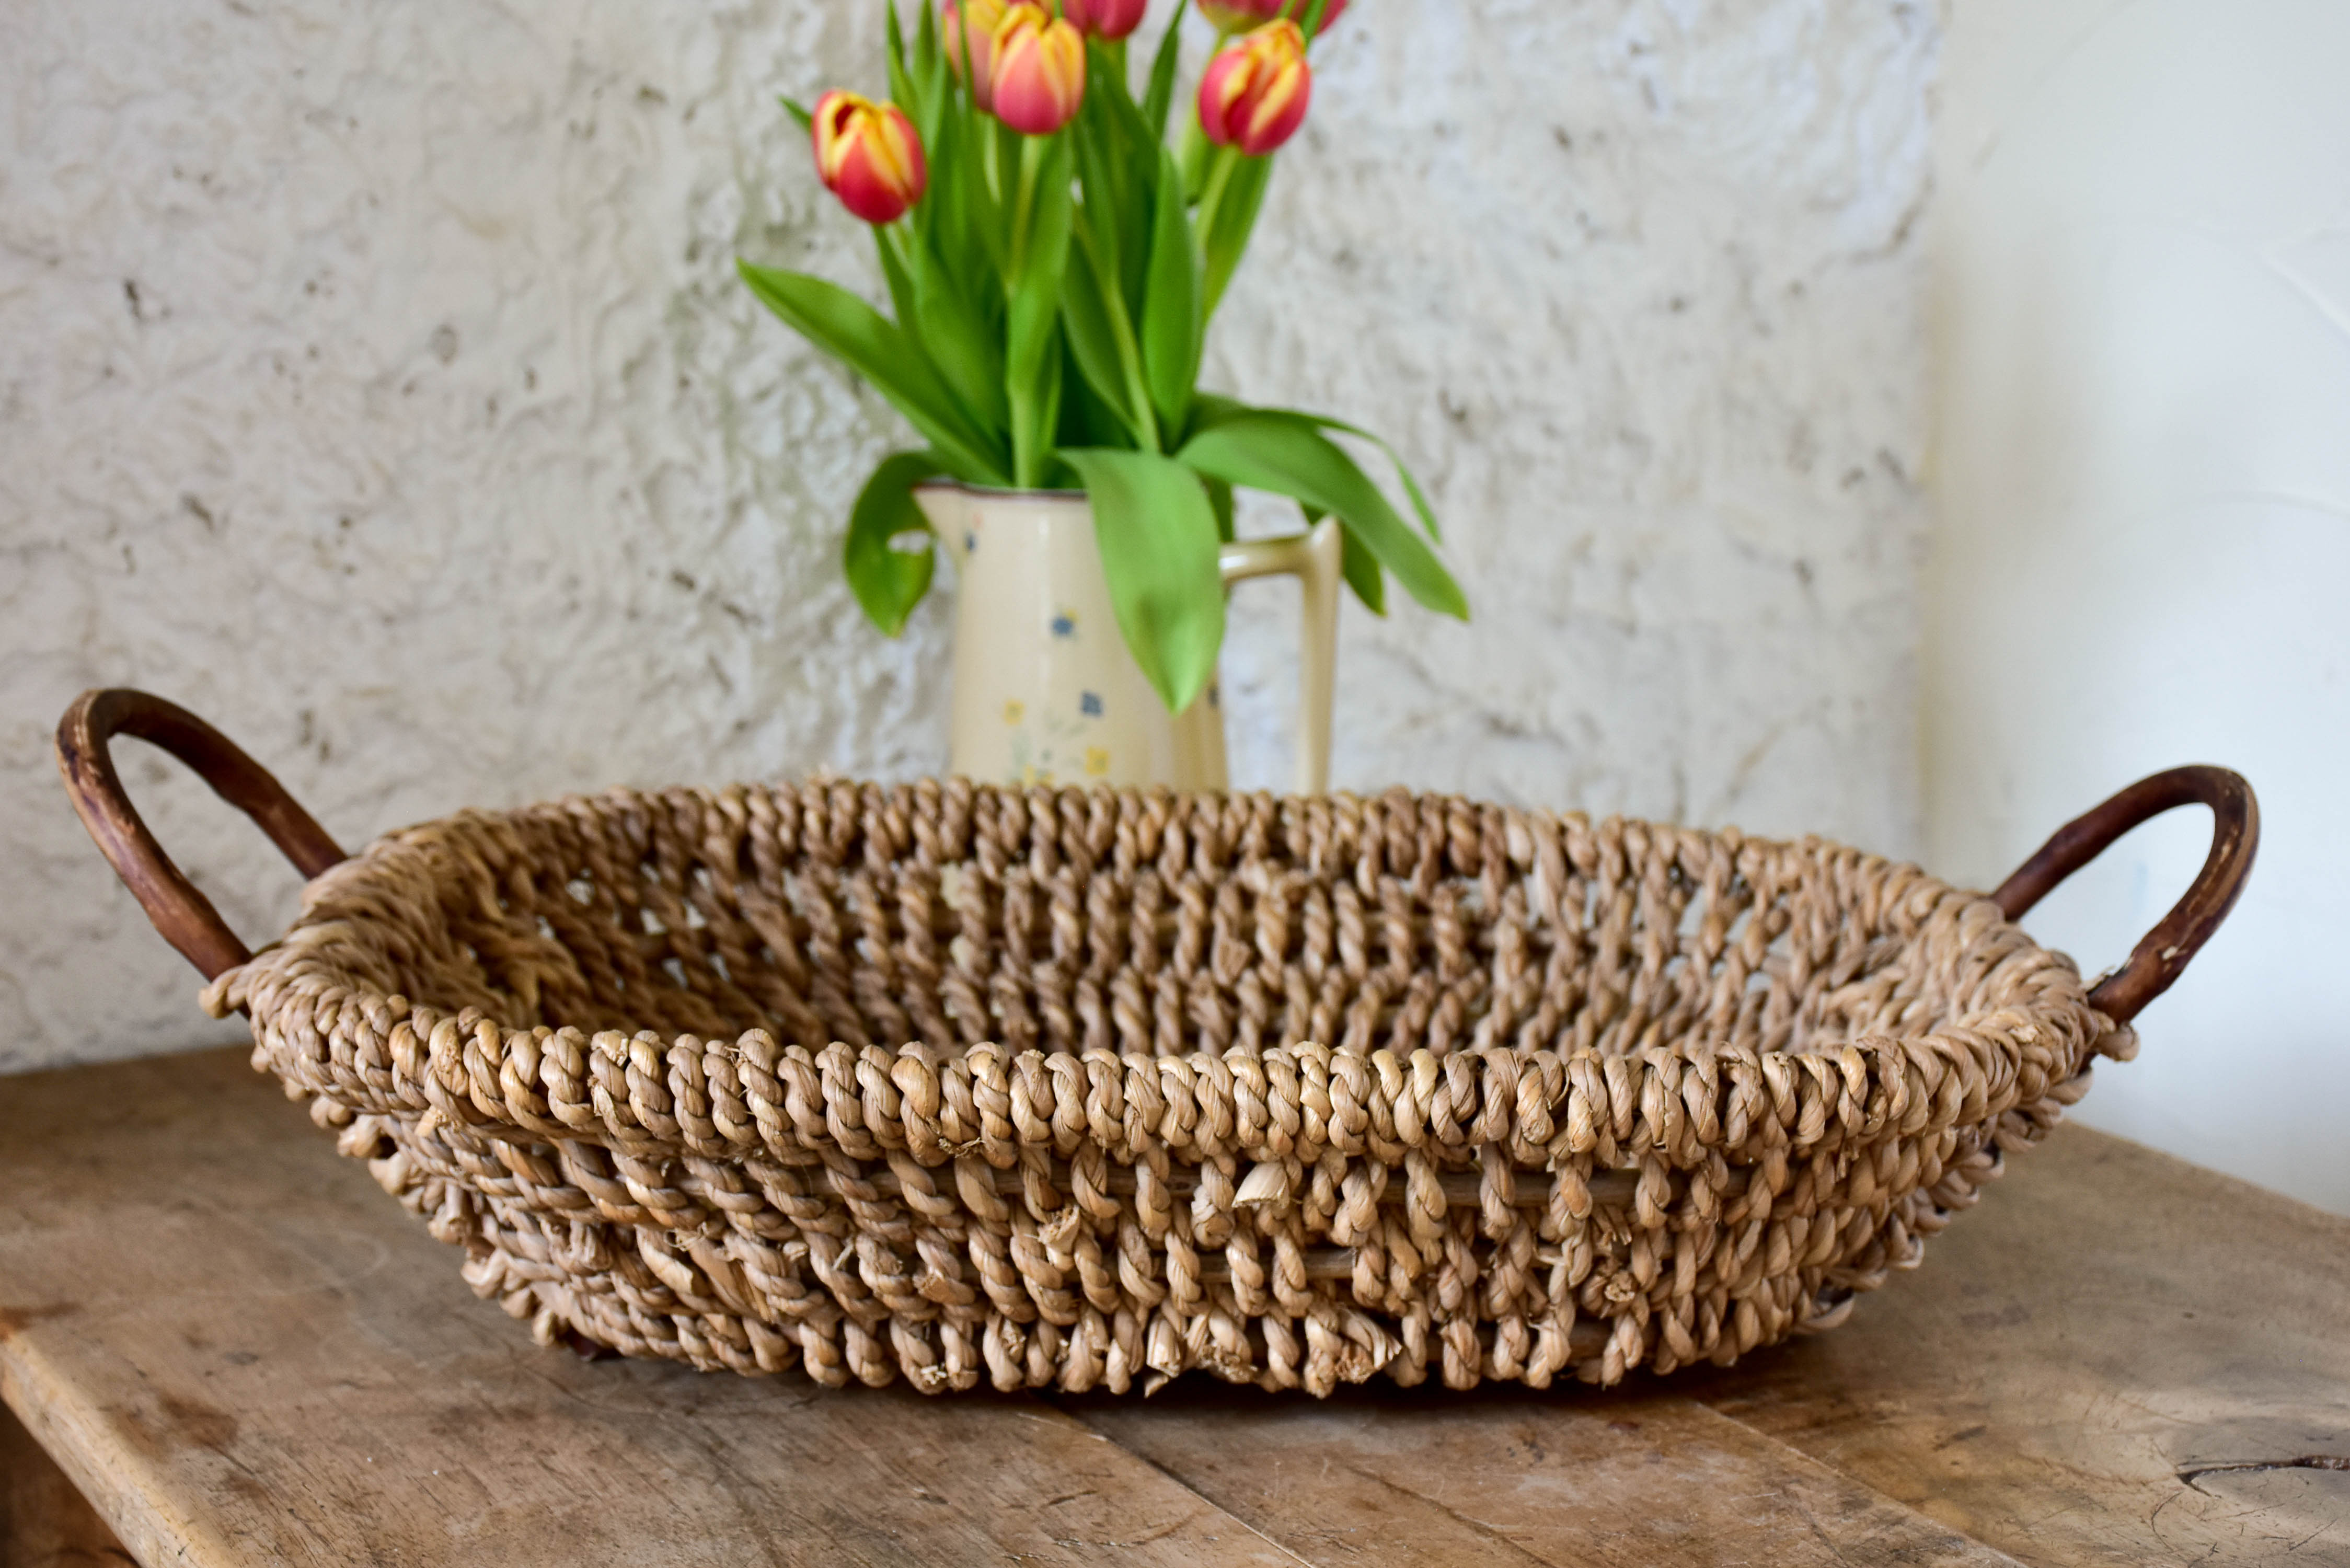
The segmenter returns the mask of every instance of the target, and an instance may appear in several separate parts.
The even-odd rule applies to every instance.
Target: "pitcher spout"
[[[972,495],[962,484],[950,481],[936,481],[912,486],[912,498],[935,534],[954,552],[962,554],[963,535],[968,531]]]

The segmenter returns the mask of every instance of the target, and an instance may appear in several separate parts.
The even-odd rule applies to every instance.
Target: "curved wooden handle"
[[[1991,895],[2009,920],[2018,919],[2057,885],[2129,831],[2173,807],[2201,803],[2214,812],[2214,836],[2205,865],[2178,903],[2135,948],[2128,961],[2091,991],[2089,1003],[2118,1023],[2126,1023],[2174,982],[2234,907],[2254,862],[2259,840],[2258,802],[2247,781],[2232,771],[2207,764],[2175,768],[2140,780],[2059,830]]]
[[[60,721],[56,740],[57,761],[77,813],[110,865],[140,903],[158,931],[209,980],[251,958],[250,952],[160,846],[127,796],[109,752],[114,734],[127,733],[158,745],[189,765],[216,794],[248,815],[307,878],[347,858],[345,853],[268,772],[202,719],[165,700],[132,689],[88,691],[74,701]]]

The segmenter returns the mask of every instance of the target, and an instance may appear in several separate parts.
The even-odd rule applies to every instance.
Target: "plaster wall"
[[[2137,776],[2183,761],[2221,762],[2248,775],[2262,799],[2263,846],[2242,903],[2183,981],[2142,1015],[2140,1058],[2100,1070],[2079,1119],[2350,1213],[2350,833],[2334,792],[2350,765],[2350,624],[2342,608],[2350,564],[2350,109],[2339,78],[2350,53],[2350,9],[2328,0],[1960,0],[1951,12],[1938,204],[1936,526],[1926,653],[1929,862],[1960,877],[1991,881],[2057,824]],[[2135,833],[2048,900],[2026,924],[2093,971],[2121,961],[2189,882],[2209,847],[2209,814],[2184,810]]]
[[[862,234],[820,193],[775,92],[879,84],[879,5],[805,0],[421,0],[400,5],[17,0],[0,18],[0,1067],[142,1054],[221,1037],[192,1009],[193,981],[106,873],[66,807],[46,753],[56,715],[86,685],[140,684],[213,717],[350,843],[404,821],[618,783],[715,782],[818,769],[902,778],[944,761],[946,595],[892,643],[864,627],[836,568],[840,524],[862,472],[902,432],[884,405],[758,310],[732,277],[735,254],[813,268],[878,294]],[[1914,648],[1922,532],[1924,204],[1937,15],[1912,0],[1362,0],[1326,43],[1311,120],[1285,161],[1211,345],[1209,384],[1345,415],[1391,436],[1429,482],[1476,621],[1347,612],[1335,775],[1343,787],[1419,786],[1918,850]],[[238,929],[259,940],[290,918],[295,881],[241,822],[156,756],[126,770],[152,823]],[[1295,608],[1281,585],[1244,588],[1224,667],[1239,784],[1284,780]]]

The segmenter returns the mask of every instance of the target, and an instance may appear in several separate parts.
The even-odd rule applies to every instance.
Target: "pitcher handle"
[[[1326,794],[1328,784],[1339,585],[1342,574],[1343,540],[1336,519],[1325,519],[1304,535],[1222,545],[1218,564],[1224,587],[1259,576],[1295,575],[1300,579],[1302,597],[1299,708],[1293,788],[1300,795]]]

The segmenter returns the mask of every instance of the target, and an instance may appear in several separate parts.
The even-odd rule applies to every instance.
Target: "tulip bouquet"
[[[1423,606],[1466,618],[1464,597],[1430,547],[1438,527],[1418,483],[1388,451],[1424,540],[1331,432],[1377,439],[1329,416],[1245,405],[1196,388],[1205,331],[1245,249],[1277,149],[1303,122],[1313,84],[1306,47],[1347,0],[1201,0],[1219,39],[1174,137],[1180,6],[1135,95],[1126,55],[1145,0],[923,0],[910,30],[891,6],[887,35],[890,103],[837,89],[794,111],[810,134],[817,176],[853,214],[872,225],[893,318],[825,279],[742,263],[747,285],[784,321],[844,361],[902,412],[926,444],[883,459],[854,504],[843,559],[851,586],[869,618],[894,636],[931,583],[934,551],[912,487],[942,477],[986,488],[1082,488],[1089,499],[1105,573],[1125,640],[1170,711],[1186,708],[1211,677],[1225,620],[1217,547],[1232,537],[1234,486],[1295,498],[1311,523],[1327,514],[1343,524],[1345,578],[1364,604],[1382,614],[1388,574]]]

